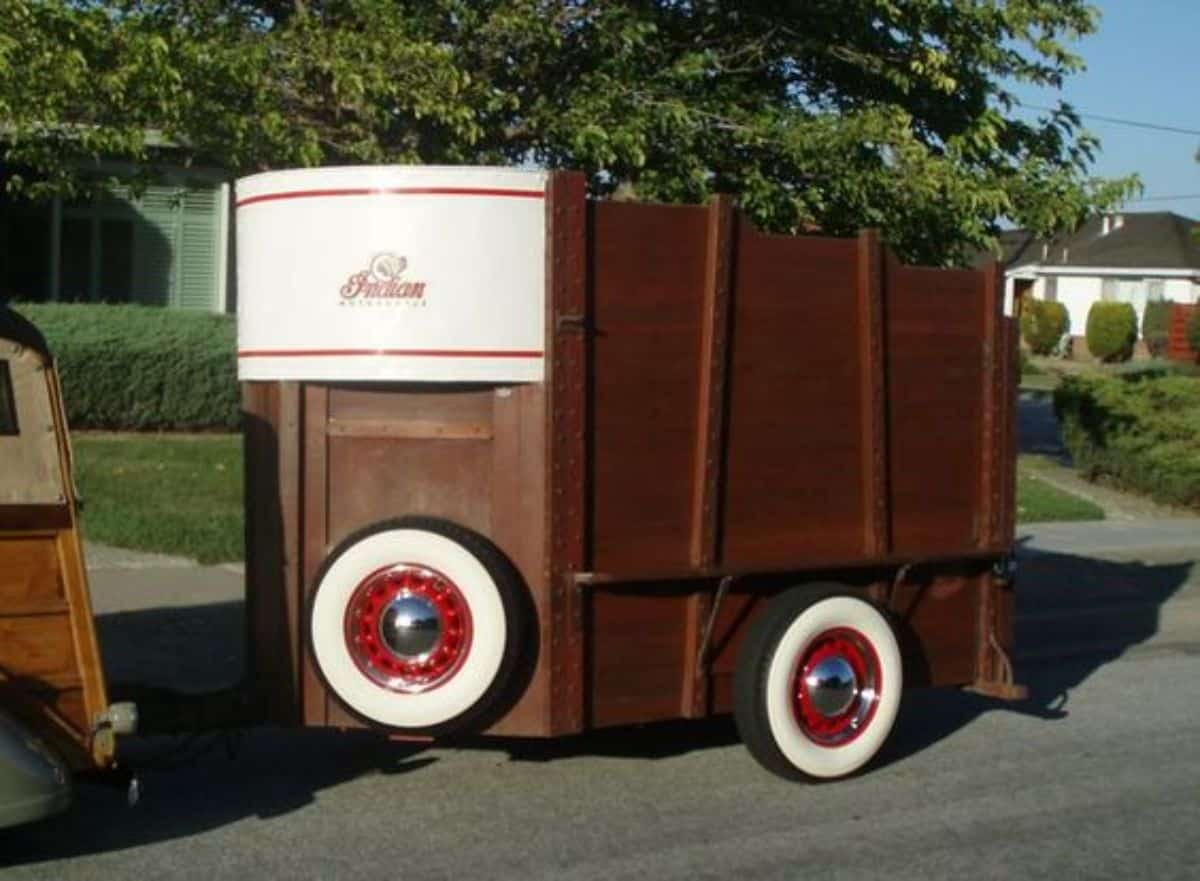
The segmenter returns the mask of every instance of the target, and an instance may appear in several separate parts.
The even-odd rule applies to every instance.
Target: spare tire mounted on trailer
[[[837,778],[853,773],[873,758],[888,738],[897,714],[903,683],[901,654],[893,629],[879,608],[836,585],[813,585],[794,588],[775,599],[751,629],[738,657],[734,686],[735,717],[739,732],[753,756],[769,770],[786,777]]]
[[[514,677],[524,639],[527,600],[520,577],[502,553],[479,534],[447,521],[430,518],[410,517],[375,524],[348,537],[335,548],[319,570],[309,618],[312,651],[320,673],[331,690],[354,713],[374,723],[413,733],[441,734],[477,727],[504,697]]]

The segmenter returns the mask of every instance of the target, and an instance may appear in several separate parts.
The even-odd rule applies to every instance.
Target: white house
[[[1189,304],[1200,302],[1200,222],[1170,212],[1110,214],[1093,217],[1074,233],[1043,241],[1019,230],[1005,232],[1001,237],[1006,267],[1008,303],[1015,295],[1061,302],[1069,313],[1071,335],[1083,336],[1090,307],[1099,300],[1132,303],[1138,315],[1139,333],[1147,301],[1164,300]]]

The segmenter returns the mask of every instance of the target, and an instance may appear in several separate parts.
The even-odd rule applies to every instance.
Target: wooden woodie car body
[[[92,616],[78,524],[72,460],[57,373],[44,339],[30,323],[0,305],[0,708],[29,727],[74,770],[106,768],[115,756],[114,728]]]
[[[831,594],[867,604],[885,618],[902,656],[904,686],[970,686],[1001,697],[1018,694],[1011,684],[1012,588],[1005,569],[1014,533],[1016,330],[1005,309],[1001,273],[909,267],[893,258],[870,231],[853,240],[760,233],[723,197],[704,207],[588,201],[580,174],[446,169],[344,169],[256,176],[238,183],[239,303],[247,469],[247,578],[254,692],[266,718],[281,723],[342,727],[381,722],[404,735],[481,728],[502,735],[548,737],[603,727],[739,711],[739,725],[753,725],[753,695],[737,696],[737,658],[779,643],[779,633],[741,650],[756,622],[775,608],[804,610]],[[399,706],[422,691],[376,673],[397,658],[350,647],[360,674],[324,663],[312,640],[373,641],[385,625],[362,591],[326,610],[319,599],[347,577],[337,560],[408,514],[437,519],[480,538],[511,564],[524,605],[506,614],[527,617],[515,655],[500,666],[506,681],[485,715],[393,717],[373,697],[347,700],[343,688],[378,688],[380,701]],[[877,647],[868,639],[841,658],[846,701],[879,699],[863,682]],[[523,223],[533,238],[490,247],[491,239]],[[371,565],[424,566],[397,549]],[[810,672],[801,658],[786,673],[797,690]],[[530,324],[512,331],[496,301]],[[875,710],[864,705],[845,731],[869,723]],[[858,638],[854,623],[827,632]],[[324,313],[296,317],[319,299]],[[439,326],[428,316],[460,309]],[[477,609],[473,646],[484,642]]]

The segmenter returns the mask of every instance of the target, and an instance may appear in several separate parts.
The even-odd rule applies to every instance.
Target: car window
[[[19,430],[8,360],[0,360],[0,435],[16,435]]]

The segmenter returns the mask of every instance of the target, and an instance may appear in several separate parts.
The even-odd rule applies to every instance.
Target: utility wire
[[[1194,136],[1200,136],[1200,129],[1194,129],[1156,124],[1074,110],[1075,114],[1082,118],[1096,120],[1112,124],[1155,131]],[[1024,109],[1048,112],[1057,112],[1059,108],[1054,108],[1021,102],[1019,106]]]

